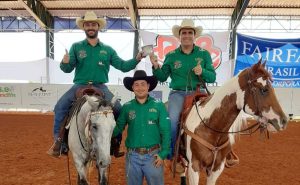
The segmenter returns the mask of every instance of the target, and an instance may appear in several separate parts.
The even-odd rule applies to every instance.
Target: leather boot
[[[57,158],[61,155],[61,151],[62,141],[59,137],[57,140],[55,140],[54,144],[52,146],[48,151],[47,153],[51,156]]]
[[[121,142],[117,139],[119,138],[113,137],[111,140],[111,147],[110,154],[117,158],[121,157],[125,155],[125,152],[120,152],[120,146]]]

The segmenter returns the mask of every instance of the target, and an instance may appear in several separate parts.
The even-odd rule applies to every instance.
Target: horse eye
[[[91,127],[95,130],[97,130],[97,126],[95,125],[94,125]]]
[[[269,90],[266,86],[265,88],[261,88],[261,93],[262,95],[266,95],[268,92]]]

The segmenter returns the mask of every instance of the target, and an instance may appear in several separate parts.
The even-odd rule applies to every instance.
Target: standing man
[[[115,50],[109,46],[102,43],[98,37],[98,31],[105,28],[107,22],[102,18],[97,18],[96,14],[92,11],[87,11],[84,17],[78,18],[76,20],[76,25],[86,33],[86,39],[73,44],[69,52],[67,50],[60,65],[61,70],[68,74],[75,69],[75,75],[73,80],[74,84],[58,101],[54,109],[55,116],[54,121],[54,130],[53,128],[55,142],[48,152],[49,155],[56,157],[60,156],[62,136],[59,134],[61,125],[71,106],[73,101],[75,101],[75,94],[77,90],[90,84],[95,88],[103,93],[105,99],[110,101],[113,97],[113,95],[109,90],[105,84],[109,81],[108,74],[110,69],[110,65],[123,72],[127,72],[135,68],[138,63],[142,58],[142,54],[138,53],[136,57],[127,61],[122,60],[117,54]],[[122,105],[118,102],[114,107],[114,115],[117,120]],[[117,149],[113,152],[116,157],[122,156],[117,147]]]
[[[123,105],[122,109],[115,128],[113,134],[115,136],[121,133],[128,123],[127,137],[125,143],[128,151],[126,155],[126,176],[128,185],[143,185],[143,178],[145,177],[148,185],[164,185],[163,161],[169,153],[170,141],[170,121],[167,112],[163,103],[149,96],[149,92],[155,88],[158,82],[154,76],[147,76],[145,71],[141,70],[137,70],[132,77],[125,77],[123,81],[124,85],[129,91],[133,91],[135,95],[135,99],[132,100]]]
[[[196,38],[200,36],[203,28],[194,26],[193,20],[188,19],[184,19],[179,27],[178,25],[173,26],[172,30],[173,34],[181,43],[179,47],[173,51],[169,52],[166,56],[162,67],[159,67],[156,56],[152,55],[149,57],[153,66],[153,73],[159,81],[163,82],[167,80],[170,75],[171,80],[170,87],[172,89],[169,94],[168,103],[168,110],[171,122],[171,154],[168,159],[172,159],[174,152],[178,130],[179,119],[182,109],[185,97],[195,92],[197,84],[200,83],[199,76],[207,83],[213,83],[216,79],[216,74],[213,66],[211,57],[208,51],[195,45],[194,43]]]

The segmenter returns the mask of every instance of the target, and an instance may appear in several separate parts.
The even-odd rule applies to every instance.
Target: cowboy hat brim
[[[134,81],[139,80],[145,80],[150,84],[149,88],[149,92],[153,90],[157,86],[158,82],[158,81],[155,76],[145,76],[143,77],[126,77],[123,79],[123,83],[126,89],[130,90],[128,91],[133,91],[132,87],[134,82]]]
[[[85,23],[83,22],[97,22],[99,26],[99,30],[104,29],[106,26],[106,20],[102,18],[93,19],[91,20],[87,19],[77,18],[76,20],[76,24],[80,29],[84,30],[83,24]]]
[[[179,33],[180,30],[184,28],[188,29],[192,29],[195,30],[195,38],[201,37],[200,36],[202,32],[203,30],[204,29],[200,26],[194,27],[190,26],[186,26],[180,27],[182,26],[175,25],[174,27],[173,25],[172,31],[173,35],[177,38],[179,39],[180,38]]]

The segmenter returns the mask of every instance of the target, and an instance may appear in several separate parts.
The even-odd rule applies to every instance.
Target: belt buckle
[[[144,155],[148,153],[149,153],[148,150],[149,149],[144,148],[140,148],[139,151],[140,154]]]

